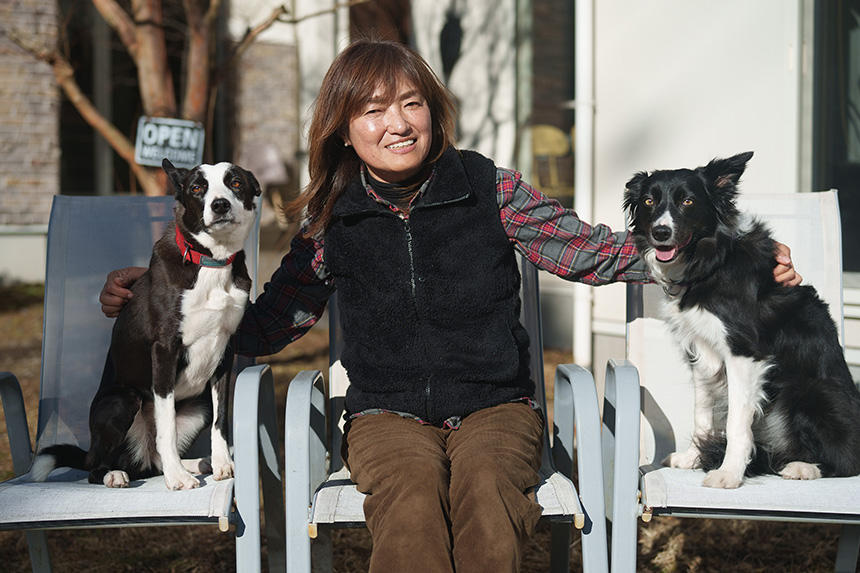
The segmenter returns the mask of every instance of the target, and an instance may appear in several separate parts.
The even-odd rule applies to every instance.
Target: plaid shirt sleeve
[[[516,249],[538,267],[567,279],[593,285],[601,285],[617,281],[636,282],[649,282],[650,278],[644,264],[639,257],[631,236],[627,231],[613,233],[606,225],[590,225],[579,218],[574,211],[563,207],[555,200],[547,197],[523,181],[519,172],[497,168],[497,196],[502,224]]]
[[[248,306],[233,341],[234,350],[241,355],[258,356],[276,353],[289,343],[305,334],[317,321],[322,314],[329,297],[335,290],[324,263],[323,240],[303,237],[300,232],[292,241],[289,252],[283,257],[281,264],[254,303]]]

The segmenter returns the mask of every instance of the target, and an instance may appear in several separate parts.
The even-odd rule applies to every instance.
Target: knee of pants
[[[428,523],[444,523],[450,506],[448,475],[425,468],[412,468],[408,471],[393,473],[384,477],[371,488],[365,502],[364,507],[369,526],[373,528],[384,523],[387,530],[423,531]]]
[[[528,464],[520,462],[506,463],[495,456],[489,455],[482,455],[471,458],[467,464],[462,464],[452,470],[452,477],[450,490],[451,502],[455,505],[461,504],[468,500],[473,500],[479,503],[489,503],[519,493],[523,493],[536,485],[539,480],[539,475],[535,469]]]
[[[381,501],[384,497],[388,503],[404,499],[410,499],[416,502],[421,499],[432,500],[437,504],[440,496],[447,497],[450,480],[450,474],[447,466],[440,460],[416,460],[402,460],[402,463],[390,463],[378,464],[371,462],[364,466],[360,465],[352,467],[352,477],[361,492],[371,495]]]

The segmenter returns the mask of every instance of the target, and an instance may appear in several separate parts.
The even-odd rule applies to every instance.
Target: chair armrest
[[[237,562],[248,563],[249,570],[260,571],[260,489],[262,485],[266,535],[268,543],[269,570],[283,570],[285,529],[283,510],[283,500],[275,401],[272,371],[267,364],[248,366],[237,375],[233,400],[233,435],[235,470],[235,495],[237,510],[241,521],[238,525],[237,536],[247,536],[256,540],[252,543],[237,543]]]
[[[20,385],[16,377],[11,372],[0,372],[0,400],[3,405],[11,454],[13,463],[13,470],[16,475],[21,475],[29,469],[33,454],[30,439],[25,406]]]
[[[640,512],[639,495],[639,473],[640,389],[638,371],[630,362],[610,360],[606,366],[603,420],[603,452],[605,468],[605,489],[608,509],[613,525],[612,531],[611,564],[627,564],[635,568],[636,552],[637,519]]]
[[[614,475],[606,475],[607,483],[614,484],[615,490],[613,498],[618,500],[619,484],[625,495],[638,491],[640,440],[640,389],[638,371],[633,364],[625,360],[619,361],[609,359],[606,369],[603,421],[603,453],[605,461],[613,463]]]
[[[589,371],[579,366],[570,364],[562,364],[557,367],[554,394],[554,423],[557,427],[553,448],[553,456],[557,469],[572,478],[572,454],[575,433],[577,439],[576,451],[580,498],[603,500],[603,480],[599,434],[600,430],[596,391],[592,376]],[[603,504],[591,508],[603,515]]]
[[[301,371],[291,382],[287,394],[285,421],[285,478],[288,555],[291,563],[306,563],[310,571],[310,546],[307,542],[309,533],[308,526],[309,509],[314,492],[325,478],[326,433],[325,428],[325,391],[321,371]]]
[[[563,448],[566,454],[572,451],[574,430],[576,437],[578,488],[585,516],[585,523],[577,526],[587,535],[600,542],[583,543],[583,561],[585,569],[607,570],[606,531],[602,457],[600,443],[600,421],[596,389],[591,373],[584,368],[571,364],[560,364],[556,371],[554,402],[554,422],[558,428],[554,448],[554,459],[563,458],[563,454],[555,452],[556,448]],[[572,409],[572,421],[569,413]]]

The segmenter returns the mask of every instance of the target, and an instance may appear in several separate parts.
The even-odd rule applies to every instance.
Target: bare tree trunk
[[[167,53],[163,27],[162,5],[160,0],[132,0],[132,11],[136,25],[136,35],[138,48],[137,67],[139,88],[145,114],[149,116],[164,117],[175,117],[177,106],[173,82],[167,60]]]
[[[183,0],[189,32],[186,66],[185,88],[183,97],[182,118],[190,120],[205,123],[207,119],[208,100],[210,95],[212,42],[215,20],[217,16],[220,4],[219,0],[211,0],[208,9],[205,9],[203,0]]]

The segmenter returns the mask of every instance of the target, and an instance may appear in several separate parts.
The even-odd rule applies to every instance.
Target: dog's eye
[[[693,199],[691,198],[686,198],[682,201],[682,205],[685,206],[692,206],[693,204]]]
[[[654,201],[653,198],[649,197],[646,197],[643,202],[645,206],[646,206],[650,207],[654,205]]]
[[[237,179],[238,180],[233,180],[231,183],[231,187],[235,189],[241,187],[241,182]]]
[[[192,185],[190,189],[193,194],[200,194],[202,191],[202,187],[199,185]]]

